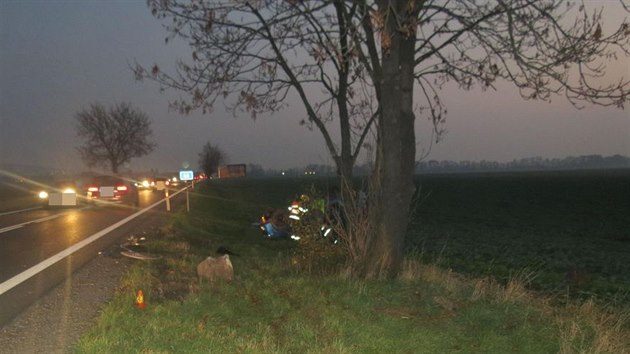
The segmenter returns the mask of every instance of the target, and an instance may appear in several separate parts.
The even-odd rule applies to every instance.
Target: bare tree
[[[165,88],[174,88],[188,93],[190,98],[173,102],[173,106],[185,113],[198,108],[208,112],[218,102],[234,112],[245,110],[255,117],[260,113],[277,111],[284,106],[289,92],[296,93],[307,112],[303,124],[319,130],[345,182],[350,181],[352,167],[361,148],[375,129],[375,167],[372,178],[375,194],[370,200],[371,230],[360,236],[362,245],[353,258],[351,273],[363,277],[395,276],[401,263],[409,209],[414,192],[413,177],[416,143],[414,131],[416,115],[433,121],[435,137],[439,138],[447,111],[440,97],[440,89],[448,82],[454,82],[462,89],[493,89],[498,79],[512,83],[525,99],[549,100],[555,94],[563,95],[576,106],[585,103],[622,107],[628,100],[630,89],[628,78],[606,78],[607,64],[627,59],[630,54],[630,26],[626,20],[609,33],[604,33],[602,9],[589,10],[584,3],[558,0],[471,0],[449,1],[425,0],[232,1],[226,0],[206,1],[148,0],[149,7],[156,17],[165,21],[169,39],[177,37],[187,40],[192,50],[190,60],[178,62],[176,73],[168,74],[155,65],[150,68],[135,65],[135,77],[155,80]],[[336,121],[341,135],[335,140],[329,126]],[[630,10],[621,0],[620,9]]]
[[[129,162],[132,158],[147,155],[157,146],[150,140],[152,133],[148,116],[139,110],[132,107],[130,103],[120,103],[107,110],[102,104],[94,103],[88,108],[83,110],[76,114],[77,125],[76,127],[78,136],[84,138],[84,143],[78,149],[84,162],[90,167],[99,166],[107,167],[116,175],[119,171],[120,166]]]
[[[218,172],[218,169],[221,164],[225,162],[226,156],[224,152],[217,146],[207,142],[204,146],[201,153],[199,155],[199,164],[200,168],[204,171],[207,176],[210,176]]]

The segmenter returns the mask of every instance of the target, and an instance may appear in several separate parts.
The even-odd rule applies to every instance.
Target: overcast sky
[[[178,57],[190,57],[190,51],[180,43],[164,44],[166,33],[159,21],[152,17],[143,0],[129,1],[118,0],[98,1],[91,0],[63,1],[0,0],[0,163],[35,165],[75,170],[85,169],[75,149],[81,142],[75,135],[75,114],[91,103],[98,102],[109,106],[126,100],[151,117],[154,136],[158,146],[150,155],[132,160],[129,167],[135,171],[155,168],[161,171],[176,171],[188,164],[195,168],[202,146],[208,141],[221,147],[227,154],[231,163],[257,163],[266,168],[278,169],[304,166],[310,163],[332,164],[319,133],[300,126],[299,121],[306,115],[299,103],[273,116],[263,116],[254,121],[248,116],[233,117],[218,110],[209,116],[199,113],[183,116],[168,110],[168,101],[179,95],[175,92],[160,93],[156,84],[149,82],[136,82],[128,66],[135,61],[148,65],[157,63],[168,72]],[[503,84],[500,91],[470,92],[447,90],[442,97],[448,108],[446,128],[448,132],[440,143],[431,147],[428,159],[508,161],[526,157],[539,156],[552,158],[590,154],[630,156],[630,109],[593,107],[577,110],[558,96],[552,103],[523,101],[512,87]],[[421,116],[417,121],[418,157],[429,148],[431,126]],[[617,66],[621,75],[630,76],[630,62],[626,61]],[[598,6],[611,7],[617,0],[591,2]],[[611,12],[608,17],[616,28],[622,21]]]

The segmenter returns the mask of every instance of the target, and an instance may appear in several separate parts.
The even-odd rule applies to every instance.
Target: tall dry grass
[[[492,278],[470,279],[451,271],[432,264],[422,264],[419,260],[406,258],[399,278],[404,281],[415,281],[419,280],[431,283],[439,284],[447,289],[452,296],[463,296],[460,294],[469,294],[467,298],[454,298],[452,302],[458,302],[486,300],[508,303],[523,303],[534,307],[551,320],[558,329],[559,353],[563,354],[576,353],[630,353],[630,312],[610,309],[597,304],[592,300],[584,302],[571,302],[564,306],[553,305],[552,299],[532,292],[527,289],[527,285],[535,274],[531,272],[522,272],[511,279],[505,284],[501,284]]]

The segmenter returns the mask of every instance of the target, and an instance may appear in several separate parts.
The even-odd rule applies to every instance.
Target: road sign
[[[180,171],[179,174],[179,179],[182,181],[189,181],[194,179],[194,172],[192,171]]]

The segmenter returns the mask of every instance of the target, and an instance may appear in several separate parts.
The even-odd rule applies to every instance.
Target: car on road
[[[136,179],[135,186],[140,190],[148,190],[153,188],[155,184],[154,180],[151,178],[141,178],[137,180]]]
[[[169,187],[170,182],[169,179],[162,177],[158,177],[154,179],[154,183],[153,190],[156,191],[162,191]]]
[[[91,202],[120,203],[135,206],[139,205],[138,189],[132,180],[118,177],[105,175],[94,177],[87,187],[87,200]]]
[[[172,187],[178,187],[180,183],[179,179],[176,177],[172,177],[169,181],[169,186]]]
[[[77,187],[75,183],[70,181],[60,181],[53,184],[52,186],[43,188],[38,193],[38,197],[44,207],[72,207],[78,205],[77,191]]]

